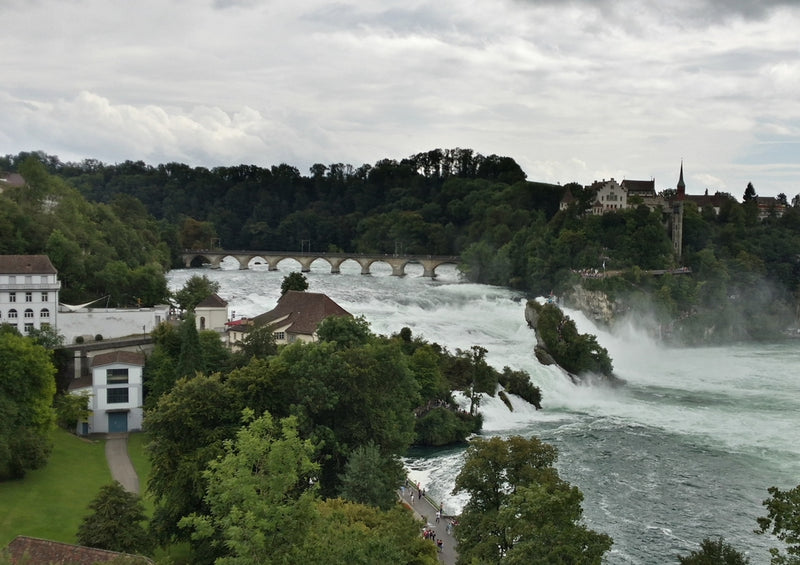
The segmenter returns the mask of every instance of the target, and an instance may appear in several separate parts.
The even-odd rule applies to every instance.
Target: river
[[[414,334],[453,350],[481,344],[492,366],[526,370],[544,393],[541,412],[515,398],[512,413],[496,397],[483,399],[484,435],[535,435],[559,448],[558,472],[583,491],[585,524],[614,538],[614,544],[605,561],[610,564],[646,564],[677,563],[677,555],[687,555],[706,536],[719,536],[749,556],[754,565],[769,563],[767,548],[781,545],[770,537],[753,533],[769,486],[790,489],[800,483],[800,343],[744,344],[722,347],[675,349],[661,346],[630,328],[611,334],[597,328],[578,312],[567,311],[582,332],[594,333],[613,358],[616,373],[627,382],[618,388],[573,385],[557,368],[541,366],[532,354],[536,339],[524,320],[525,297],[507,289],[463,282],[454,267],[440,266],[435,280],[423,278],[421,266],[409,265],[406,277],[391,277],[389,266],[374,263],[371,276],[362,276],[356,262],[345,261],[339,275],[331,275],[327,263],[316,261],[307,275],[309,291],[325,293],[354,315],[364,315],[375,333],[388,335],[408,326]],[[272,273],[263,266],[240,272],[236,263],[226,259],[221,270],[183,269],[168,273],[170,288],[179,289],[192,274],[204,274],[221,284],[220,293],[237,317],[257,315],[275,307],[283,277],[300,266],[287,259]],[[407,462],[411,475],[453,514],[466,502],[450,493],[462,460],[463,448],[412,453]]]

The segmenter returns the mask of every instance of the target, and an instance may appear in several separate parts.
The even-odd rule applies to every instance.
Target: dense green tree
[[[89,393],[81,393],[79,394],[58,394],[54,400],[54,407],[56,415],[56,423],[64,429],[74,433],[78,423],[87,420],[89,413]]]
[[[208,510],[207,514],[195,514],[182,520],[181,526],[194,528],[194,537],[222,539],[227,553],[217,563],[246,564],[303,563],[302,541],[312,527],[315,516],[315,496],[318,465],[312,461],[313,444],[299,437],[295,418],[287,418],[277,422],[267,413],[254,420],[252,410],[244,414],[249,424],[237,432],[235,441],[225,443],[225,456],[210,463],[204,475],[208,485],[205,500]]]
[[[364,345],[370,341],[372,335],[368,321],[362,316],[355,317],[341,316],[331,316],[322,320],[317,329],[317,334],[320,340],[326,342],[333,342],[340,348],[349,348]]]
[[[405,472],[402,464],[395,456],[383,454],[374,443],[370,442],[354,449],[349,457],[343,474],[341,478],[341,496],[347,500],[388,510],[397,503],[397,489],[405,478]]]
[[[176,375],[178,378],[183,377],[193,377],[197,372],[206,372],[206,366],[199,335],[196,326],[195,315],[191,311],[180,324],[180,332],[181,344],[176,365]]]
[[[56,391],[55,378],[55,369],[51,363],[50,352],[30,338],[23,337],[14,331],[0,331],[0,480],[23,477],[28,470],[40,468],[46,463],[51,449],[49,434],[54,421],[53,400]]]
[[[787,545],[785,554],[777,548],[770,548],[771,565],[800,565],[800,485],[790,490],[782,490],[775,487],[769,487],[770,498],[763,501],[763,505],[767,508],[767,516],[757,518],[759,528],[757,532],[763,534],[768,533],[775,536]]]
[[[241,395],[231,387],[225,385],[219,375],[209,376],[200,375],[194,378],[178,380],[170,391],[162,395],[154,408],[147,412],[143,426],[151,438],[147,450],[152,466],[147,488],[154,499],[156,507],[151,527],[161,543],[185,537],[187,532],[177,529],[179,519],[194,512],[203,513],[205,509],[203,499],[207,485],[201,474],[210,461],[222,454],[224,440],[232,438],[241,424],[241,410],[244,405]]]
[[[218,332],[213,330],[203,330],[198,333],[198,337],[203,367],[206,372],[211,373],[217,372],[226,373],[232,368],[233,358],[231,352],[222,341]]]
[[[314,478],[319,468],[311,458],[315,450],[311,442],[301,439],[294,417],[276,421],[267,413],[240,430],[233,441],[227,443],[224,456],[211,463],[204,475],[209,485],[205,499],[208,513],[191,515],[182,521],[182,527],[194,529],[193,537],[218,540],[221,553],[215,562],[222,564],[304,563],[312,565],[370,565],[374,563],[433,565],[437,562],[434,547],[419,536],[419,525],[410,513],[395,503],[389,511],[337,499],[323,501],[318,498]],[[252,418],[252,412],[246,412],[246,418]]]
[[[219,282],[210,280],[206,275],[192,275],[186,282],[182,288],[175,292],[174,296],[181,309],[191,311],[201,302],[206,298],[218,292],[220,288]]]
[[[146,517],[142,503],[138,495],[128,492],[119,482],[115,481],[103,487],[89,505],[90,514],[84,517],[78,529],[77,538],[79,544],[86,546],[126,553],[149,553],[153,546],[144,524]]]
[[[317,504],[318,518],[306,538],[302,540],[306,557],[302,562],[323,565],[371,565],[377,563],[389,565],[434,565],[439,563],[434,545],[420,536],[420,524],[410,512],[398,505],[387,511],[383,511],[373,506],[358,504],[339,499],[328,499]]]
[[[383,455],[398,455],[403,453],[413,441],[414,416],[412,411],[419,401],[417,387],[399,346],[395,343],[375,341],[358,347],[341,348],[337,342],[322,342],[311,344],[294,343],[283,348],[277,357],[270,360],[269,379],[269,410],[276,414],[285,414],[287,409],[298,416],[303,435],[312,439],[319,448],[318,459],[322,464],[320,483],[323,496],[333,496],[339,491],[339,481],[352,450],[371,442],[380,447]]]
[[[241,365],[255,357],[264,358],[272,356],[277,353],[277,346],[272,325],[264,325],[251,328],[237,345],[240,348],[238,354],[242,361]]]
[[[286,293],[291,290],[298,291],[304,291],[308,289],[308,282],[306,277],[302,273],[296,272],[291,272],[290,274],[284,277],[281,286],[281,295],[287,294]]]
[[[746,565],[750,563],[750,559],[725,542],[721,537],[716,540],[706,538],[701,542],[699,550],[692,551],[688,556],[679,556],[678,560],[681,565]]]
[[[487,439],[475,438],[467,449],[464,465],[455,482],[454,494],[465,492],[471,497],[462,511],[456,533],[459,550],[458,563],[534,563],[543,565],[553,563],[599,564],[613,542],[607,535],[595,532],[582,525],[581,492],[559,477],[554,465],[557,455],[555,448],[535,438],[525,439],[517,435],[504,440],[496,437]]]

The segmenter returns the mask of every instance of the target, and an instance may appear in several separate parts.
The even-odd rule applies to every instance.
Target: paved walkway
[[[128,433],[120,433],[118,434],[108,434],[106,439],[105,450],[106,457],[111,473],[113,479],[119,482],[126,490],[135,494],[139,494],[139,480],[136,472],[132,464],[127,451],[128,437]]]
[[[448,533],[447,525],[449,521],[449,517],[443,516],[438,524],[436,522],[436,512],[438,508],[429,500],[425,498],[420,502],[417,489],[413,487],[407,486],[398,492],[403,502],[412,507],[416,514],[426,521],[430,529],[435,531],[437,540],[441,539],[443,543],[442,551],[437,554],[440,562],[449,565],[455,565],[457,559],[456,542],[452,534]],[[412,492],[414,499],[412,504],[411,498]]]

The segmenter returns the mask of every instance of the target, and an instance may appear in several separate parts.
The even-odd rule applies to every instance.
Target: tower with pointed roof
[[[677,199],[681,201],[685,200],[685,184],[683,176],[683,161],[681,161],[680,171],[679,178],[677,185]]]
[[[679,179],[677,185],[677,193],[675,198],[672,202],[672,216],[671,220],[672,234],[672,240],[674,251],[678,260],[681,261],[682,251],[682,234],[685,193],[685,184],[683,176],[683,163],[681,160]]]

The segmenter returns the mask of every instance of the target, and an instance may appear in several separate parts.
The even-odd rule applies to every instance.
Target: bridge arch
[[[248,270],[254,260],[260,260],[267,265],[268,270],[276,272],[280,263],[288,258],[300,264],[302,272],[310,272],[314,262],[320,260],[326,261],[332,274],[340,273],[341,265],[345,262],[351,260],[359,264],[362,274],[370,276],[372,264],[385,263],[392,268],[391,276],[405,276],[408,264],[420,264],[423,269],[423,277],[435,278],[438,266],[445,264],[458,265],[460,257],[454,256],[432,256],[363,254],[338,252],[330,253],[255,251],[202,250],[185,250],[181,257],[186,268],[208,265],[211,269],[219,269],[223,260],[230,257],[237,261],[240,270]]]

